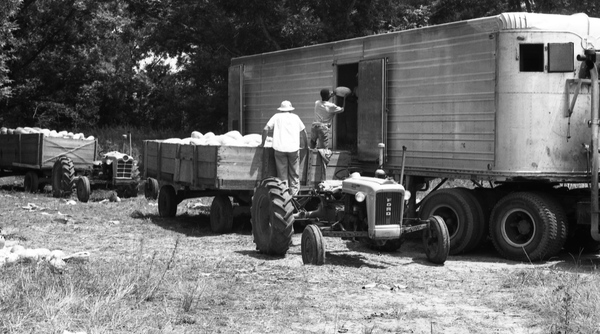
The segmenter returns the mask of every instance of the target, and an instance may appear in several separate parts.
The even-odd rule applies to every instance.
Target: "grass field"
[[[48,194],[25,194],[20,187],[18,179],[9,179],[0,191],[0,225],[9,248],[19,244],[28,249],[45,248],[66,253],[89,252],[89,258],[68,263],[60,269],[44,261],[21,261],[0,266],[0,333],[61,333],[69,332],[102,333],[543,333],[600,333],[597,256],[573,256],[566,254],[543,263],[529,264],[502,260],[491,248],[483,248],[472,254],[450,257],[444,266],[434,266],[428,263],[418,238],[409,240],[397,253],[377,253],[355,242],[327,238],[327,260],[324,266],[306,266],[302,264],[299,242],[301,234],[295,234],[288,256],[275,259],[255,251],[247,211],[236,207],[235,230],[231,234],[217,235],[210,232],[208,213],[209,199],[190,199],[180,204],[176,218],[159,218],[156,202],[139,197],[116,202],[102,201],[103,193],[88,203],[53,198]]]

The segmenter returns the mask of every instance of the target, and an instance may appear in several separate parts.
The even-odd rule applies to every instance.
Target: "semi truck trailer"
[[[600,20],[583,14],[561,15],[522,13],[505,13],[495,16],[344,40],[279,51],[233,58],[229,71],[229,130],[259,134],[282,100],[290,100],[308,129],[313,121],[315,103],[322,88],[349,87],[353,93],[343,102],[346,110],[334,118],[332,150],[350,152],[350,168],[357,171],[374,171],[378,165],[403,184],[414,195],[407,201],[406,216],[442,217],[449,230],[451,255],[469,252],[491,240],[501,257],[521,261],[549,259],[564,249],[596,251],[600,249],[600,234],[598,228],[598,85],[596,51],[600,46]],[[378,143],[384,148],[384,155],[378,154]]]

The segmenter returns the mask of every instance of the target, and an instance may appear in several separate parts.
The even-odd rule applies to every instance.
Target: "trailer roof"
[[[556,31],[570,32],[584,38],[598,49],[600,49],[600,18],[590,18],[586,14],[582,13],[570,15],[546,14],[515,12],[513,13],[503,13],[499,15],[449,23],[388,33],[386,34],[400,34],[407,31],[416,30],[439,29],[452,25],[463,24],[467,24],[477,28],[483,31],[492,32],[516,30],[533,30]],[[353,40],[367,39],[378,35],[371,35],[346,40],[342,40],[295,48],[232,58],[237,60],[262,55],[274,54],[302,48],[306,48],[331,45],[342,42]]]

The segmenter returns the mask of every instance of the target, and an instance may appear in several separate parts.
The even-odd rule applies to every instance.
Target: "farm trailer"
[[[401,174],[403,147],[407,147],[404,180],[409,192],[427,194],[420,202],[415,195],[408,201],[406,214],[418,214],[423,218],[436,214],[443,218],[450,232],[451,255],[467,252],[479,246],[489,237],[500,254],[513,260],[542,260],[557,254],[562,248],[596,250],[600,249],[598,223],[598,91],[595,47],[599,46],[600,20],[581,14],[569,16],[522,13],[507,13],[496,16],[364,37],[232,59],[229,74],[229,129],[247,133],[260,132],[282,99],[291,100],[303,122],[309,126],[313,120],[313,107],[321,88],[350,87],[357,98],[347,98],[345,112],[336,116],[333,128],[333,148],[352,152],[352,166],[366,170],[378,162],[377,143],[385,143],[383,167],[397,179]],[[475,188],[440,186],[448,179],[468,180]],[[434,179],[443,181],[434,188]]]
[[[76,139],[46,136],[40,133],[30,134],[12,134],[0,135],[0,176],[24,175],[24,187],[26,192],[36,192],[43,189],[47,184],[51,184],[54,197],[70,196],[75,187],[78,200],[87,203],[93,188],[104,187],[117,190],[118,196],[137,196],[137,189],[139,174],[136,161],[130,156],[117,152],[104,153],[101,161],[94,161],[97,154],[97,139]]]
[[[97,140],[83,140],[55,137],[47,137],[40,133],[34,134],[6,134],[0,135],[0,176],[24,175],[24,191],[35,192],[44,188],[48,184],[52,184],[54,195],[61,195],[64,190],[70,191],[72,184],[62,184],[63,164],[70,169],[81,170],[89,167],[96,156],[97,148]],[[53,180],[57,180],[58,184],[53,184]]]
[[[216,233],[231,233],[233,221],[233,203],[245,207],[250,206],[255,187],[264,179],[276,175],[275,163],[272,149],[255,147],[217,146],[205,146],[164,142],[160,140],[145,140],[144,145],[144,177],[146,181],[146,198],[158,198],[158,206],[160,217],[176,217],[177,207],[184,199],[207,197],[213,197],[210,212],[211,230]],[[316,152],[312,152],[309,157],[304,149],[301,152],[301,185],[303,189],[312,188],[322,178],[321,159]],[[345,174],[350,161],[349,152],[336,152],[332,157],[326,171],[327,175]]]

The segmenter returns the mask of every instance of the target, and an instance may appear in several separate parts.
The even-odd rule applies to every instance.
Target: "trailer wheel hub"
[[[520,234],[525,235],[529,234],[531,231],[531,225],[527,222],[528,221],[522,220],[517,223],[517,227]]]

